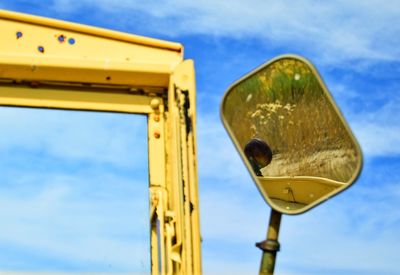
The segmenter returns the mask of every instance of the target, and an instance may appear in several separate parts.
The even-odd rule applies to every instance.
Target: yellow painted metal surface
[[[72,90],[67,87],[49,88],[42,88],[38,89],[15,85],[0,86],[0,105],[5,106],[33,107],[42,108],[54,108],[76,110],[103,111],[129,113],[147,114],[153,111],[149,103],[156,97],[114,92],[111,88],[108,92],[92,90]]]
[[[258,177],[259,182],[275,203],[281,207],[289,206],[290,209],[300,209],[316,200],[324,197],[331,192],[338,188],[342,187],[344,183],[324,178],[316,177],[308,177],[304,176],[302,177]]]
[[[152,274],[201,274],[200,233],[197,169],[195,89],[194,65],[192,60],[183,60],[183,48],[180,44],[126,34],[49,19],[4,11],[0,11],[0,41],[0,106],[14,106],[131,113],[147,115],[148,119],[150,228],[150,238],[151,268]]]
[[[198,190],[195,183],[198,181],[197,168],[197,159],[196,154],[197,150],[196,133],[196,102],[195,81],[194,64],[192,60],[187,60],[179,65],[173,75],[171,83],[176,83],[178,92],[176,95],[180,97],[179,101],[181,105],[181,123],[182,125],[182,120],[189,119],[189,124],[190,130],[187,129],[188,125],[184,123],[184,128],[181,129],[181,133],[185,133],[182,138],[183,142],[183,154],[186,159],[184,162],[187,166],[187,170],[185,182],[186,182],[185,198],[189,198],[186,202],[186,210],[191,214],[187,216],[187,223],[191,226],[186,233],[188,237],[190,236],[191,252],[192,254],[190,258],[192,260],[191,264],[193,271],[197,274],[201,273],[201,254],[196,251],[200,251],[201,241],[200,226],[199,199]]]
[[[70,82],[83,82],[109,84],[144,86],[168,86],[169,75],[182,60],[183,56],[181,44],[167,42],[90,27],[32,16],[18,14],[4,11],[0,11],[0,42],[0,63],[1,67],[0,77],[4,78],[29,80],[34,79]],[[79,73],[75,72],[79,68]]]

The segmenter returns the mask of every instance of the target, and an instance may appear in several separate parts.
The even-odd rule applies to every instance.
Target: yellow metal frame
[[[130,113],[148,115],[149,184],[150,216],[150,236],[151,268],[152,274],[201,274],[200,234],[197,169],[195,89],[194,66],[192,60],[183,60],[183,48],[181,44],[137,36],[39,17],[5,11],[0,11],[0,41],[0,106],[12,106]]]

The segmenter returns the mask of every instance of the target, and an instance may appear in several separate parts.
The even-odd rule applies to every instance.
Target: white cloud
[[[225,180],[227,185],[240,185],[242,181],[250,180],[250,177],[245,167],[228,135],[219,120],[214,117],[204,115],[198,118],[199,165],[199,170],[200,176],[206,179]],[[242,167],[239,170],[238,167]]]
[[[0,218],[3,222],[0,228],[0,269],[36,268],[50,270],[63,270],[67,266],[78,271],[86,270],[93,271],[148,271],[150,263],[148,245],[149,233],[148,212],[147,152],[147,129],[145,119],[129,115],[6,108],[0,108],[0,129],[2,133],[0,137],[1,166],[0,173]],[[16,256],[11,251],[18,251]]]
[[[244,39],[258,38],[265,41],[266,47],[282,47],[301,50],[330,64],[351,60],[399,60],[399,6],[397,1],[336,1],[332,2],[302,1],[192,1],[93,1],[85,0],[77,2],[61,0],[53,2],[53,7],[58,13],[85,14],[95,22],[115,28],[138,30],[143,27],[147,31],[173,37],[188,34],[209,34],[220,37],[233,37]],[[356,186],[352,195],[344,194],[300,217],[284,217],[281,232],[282,252],[278,254],[277,274],[310,274],[310,269],[319,268],[331,275],[338,267],[348,270],[375,271],[399,273],[397,265],[398,223],[399,216],[395,214],[399,199],[396,183],[391,183],[390,188],[380,185],[370,191]],[[269,212],[217,117],[199,117],[199,165],[201,193],[201,207],[205,274],[246,274],[249,270],[257,272],[259,263],[259,252],[254,246],[254,241],[260,241],[264,236]],[[53,121],[49,133],[36,130],[40,127],[28,118],[10,114],[9,119],[0,121],[6,127],[15,128],[14,135],[8,135],[7,131],[0,138],[0,147],[20,142],[28,148],[45,148],[54,155],[75,159],[98,160],[115,165],[123,166],[134,157],[136,164],[142,161],[141,157],[124,151],[130,139],[116,136],[115,132],[125,132],[125,126],[116,126],[111,118],[104,124],[88,118],[89,125],[69,116],[62,118],[47,116],[41,119]],[[351,123],[367,157],[388,154],[399,154],[398,143],[398,101],[378,110],[350,116]],[[33,201],[27,201],[25,210],[42,203],[64,208],[63,201],[71,195],[71,188],[60,186],[45,191]],[[87,224],[77,228],[76,233],[84,231],[86,226],[101,223],[87,211],[76,213],[81,204],[77,203],[69,218],[87,219]],[[37,240],[24,231],[27,237],[21,240],[59,249],[52,242],[54,236],[44,236]],[[57,127],[58,119],[66,123],[82,125],[79,133]],[[87,247],[97,247],[94,240],[83,240]],[[16,228],[23,229],[23,224],[8,227],[8,234]],[[144,129],[139,122],[138,131],[131,132],[132,138]],[[76,250],[66,242],[67,254]],[[120,242],[108,244],[114,249],[120,247]],[[62,146],[67,141],[72,141],[73,148]],[[33,213],[38,216],[47,214],[36,209]],[[125,251],[128,255],[137,248],[130,247]],[[96,138],[90,139],[92,131],[99,133]],[[343,91],[349,91],[346,87],[337,86]],[[11,208],[4,205],[1,209],[5,211]],[[89,208],[102,212],[104,208]],[[81,254],[88,254],[88,250],[82,249]],[[87,141],[83,144],[78,137]],[[49,140],[41,139],[49,135]]]
[[[400,142],[400,124],[398,118],[400,114],[400,110],[398,107],[400,103],[400,99],[395,97],[389,98],[386,104],[374,110],[366,111],[356,115],[353,117],[354,121],[353,125],[355,133],[360,143],[365,155],[372,156],[391,156],[400,155],[400,149],[398,145]]]
[[[40,255],[32,259],[55,259],[55,263],[37,262],[30,267],[31,257],[23,258],[27,263],[14,266],[13,269],[24,268],[34,268],[41,264],[39,268],[56,271],[63,270],[63,265],[57,266],[57,262],[62,262],[78,270],[103,271],[109,268],[115,271],[139,270],[144,271],[149,268],[148,234],[149,230],[148,217],[147,185],[142,182],[136,182],[131,179],[118,176],[111,177],[103,172],[98,173],[97,177],[86,178],[81,174],[76,175],[56,174],[37,175],[36,181],[33,176],[30,181],[21,184],[17,178],[11,188],[2,186],[0,198],[0,217],[3,222],[0,231],[0,242],[3,253],[0,253],[0,268],[4,267],[4,262],[21,260],[12,255],[8,255],[7,250],[21,249],[21,257],[30,253]],[[27,195],[20,191],[24,189],[34,190]]]
[[[400,240],[397,233],[400,216],[393,213],[393,207],[398,207],[399,192],[391,192],[397,188],[397,184],[393,183],[374,188],[363,186],[357,186],[326,205],[314,210],[308,214],[300,217],[287,217],[283,223],[282,234],[282,240],[285,244],[282,257],[282,265],[292,266],[292,268],[315,270],[331,270],[327,274],[331,274],[336,270],[348,270],[358,274],[369,273],[396,274],[399,270],[397,263],[397,244]],[[308,250],[307,257],[296,258],[292,256],[304,249]]]
[[[382,125],[378,123],[370,122],[365,123],[358,123],[355,127],[355,131],[362,148],[365,155],[374,156],[389,156],[400,155],[400,150],[399,146],[400,140],[400,127],[396,125]]]
[[[145,117],[132,115],[88,112],[76,112],[56,110],[44,110],[17,108],[4,108],[0,109],[0,128],[2,132],[0,139],[0,150],[6,150],[21,149],[48,153],[53,156],[69,159],[107,163],[124,167],[147,167],[147,127]]]
[[[374,187],[360,182],[349,190],[328,202],[300,216],[283,216],[281,227],[280,240],[282,248],[278,255],[276,274],[397,274],[400,270],[397,264],[398,260],[397,245],[400,241],[398,234],[400,216],[392,211],[399,207],[400,193],[398,189],[398,182],[394,181],[382,181]],[[231,266],[233,274],[257,272],[260,259],[260,251],[253,245],[257,241],[261,241],[265,236],[268,220],[269,209],[262,200],[255,187],[251,190],[244,191],[240,188],[234,189],[223,186],[223,182],[215,181],[212,187],[203,187],[201,204],[203,244],[203,248],[205,256],[203,260],[205,274],[229,274]],[[227,253],[231,250],[237,251],[234,253]]]
[[[203,34],[244,39],[251,38],[259,38],[267,46],[272,45],[305,51],[308,55],[315,56],[329,63],[336,63],[341,61],[362,59],[371,60],[398,60],[400,56],[400,51],[397,46],[399,42],[400,22],[399,16],[400,8],[396,0],[382,2],[377,0],[369,1],[346,1],[342,0],[325,2],[307,1],[263,1],[259,0],[245,1],[236,0],[230,1],[212,1],[208,0],[196,1],[169,0],[159,1],[122,1],[114,2],[107,0],[94,1],[88,0],[81,1],[78,6],[66,0],[54,1],[54,8],[59,11],[71,12],[71,6],[75,6],[75,12],[80,12],[83,7],[91,7],[95,5],[97,10],[101,10],[108,14],[109,20],[124,27],[130,26],[139,30],[137,24],[144,23],[140,27],[152,32],[173,36],[189,34]],[[135,18],[141,18],[138,22]]]
[[[400,271],[397,265],[397,245],[400,241],[397,233],[400,216],[393,212],[399,206],[400,194],[396,177],[381,174],[377,169],[376,165],[367,168],[368,172],[359,183],[343,194],[301,216],[290,217],[284,216],[282,224],[281,235],[282,251],[278,254],[277,274],[396,274]],[[209,115],[199,118],[199,132],[200,186],[203,246],[203,263],[205,274],[235,274],[257,272],[261,254],[253,244],[265,237],[269,210],[248,174],[233,145],[226,137],[225,130],[215,118]],[[355,112],[350,114],[351,122],[364,150],[365,157],[369,159],[379,155],[391,155],[400,153],[395,149],[399,131],[396,115],[398,111],[396,100],[393,99],[376,111]],[[339,95],[346,92],[347,87],[342,85],[335,88],[341,89]],[[356,92],[351,91],[351,98],[359,96]],[[374,182],[375,178],[382,179],[379,183]],[[234,249],[235,253],[227,253]]]

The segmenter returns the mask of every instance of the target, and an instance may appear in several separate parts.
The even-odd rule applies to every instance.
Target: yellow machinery
[[[13,106],[130,113],[148,115],[150,231],[151,269],[152,274],[201,274],[201,266],[196,137],[195,81],[193,61],[183,59],[183,48],[180,44],[16,13],[0,11],[0,105]],[[261,194],[272,209],[267,239],[256,245],[263,251],[260,274],[273,274],[276,254],[279,249],[278,237],[281,214],[301,214],[349,187],[356,179],[362,167],[362,154],[355,138],[314,67],[306,60],[298,56],[286,55],[274,59],[258,68],[232,85],[223,98],[221,115],[224,124]]]
[[[199,214],[196,147],[196,135],[195,82],[193,61],[183,59],[183,47],[179,44],[112,31],[12,12],[0,11],[0,106],[10,106],[115,112],[141,114],[148,116],[149,183],[151,258],[151,274],[201,274]]]

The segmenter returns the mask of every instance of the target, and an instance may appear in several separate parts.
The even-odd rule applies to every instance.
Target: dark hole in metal
[[[66,38],[67,37],[63,35],[59,35],[58,37],[58,41],[61,43],[65,42]]]
[[[39,82],[30,82],[29,84],[31,88],[38,88],[39,86]]]
[[[23,36],[23,33],[20,31],[19,30],[16,34],[16,38],[19,39]]]
[[[69,44],[74,45],[76,41],[75,40],[74,38],[69,38],[68,41]]]
[[[107,76],[106,79],[107,81],[111,80],[111,76]]]
[[[44,47],[42,46],[38,46],[38,51],[42,53],[46,52],[45,51]]]

